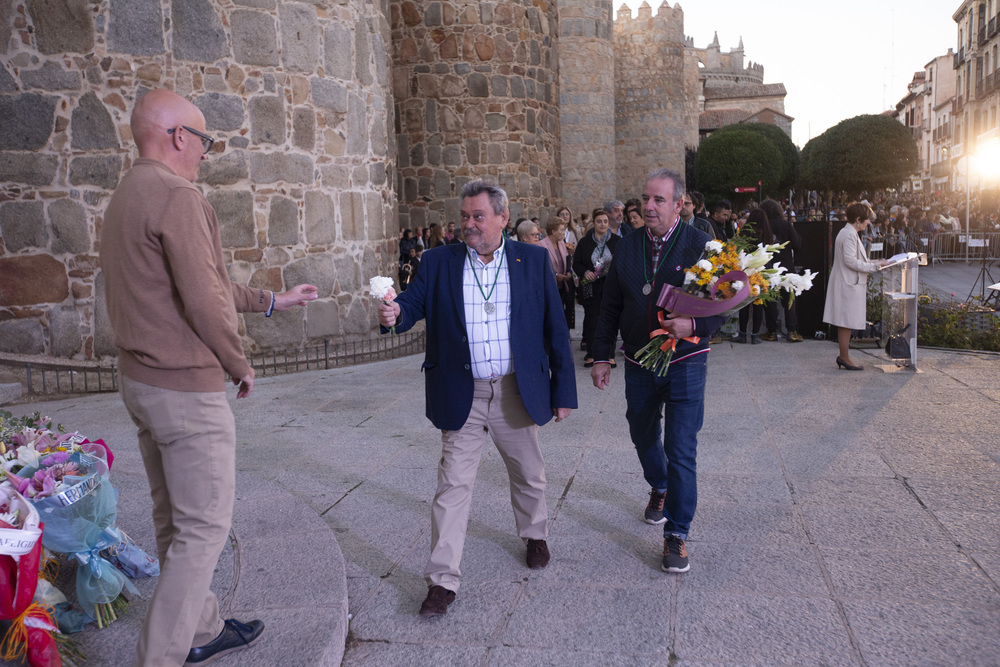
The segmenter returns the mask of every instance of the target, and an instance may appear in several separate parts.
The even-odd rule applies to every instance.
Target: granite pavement
[[[515,536],[505,468],[495,448],[486,448],[478,476],[462,568],[463,588],[444,618],[422,618],[416,614],[427,589],[422,574],[430,542],[430,504],[435,488],[441,437],[425,418],[421,355],[342,369],[259,379],[253,396],[236,402],[238,493],[232,540],[220,560],[214,584],[227,615],[263,618],[268,628],[257,647],[219,660],[219,666],[534,665],[833,665],[837,666],[1000,665],[1000,356],[921,350],[919,372],[881,373],[877,351],[857,350],[864,372],[838,371],[835,344],[825,341],[711,346],[705,424],[698,443],[699,505],[688,542],[692,571],[679,575],[661,573],[662,530],[641,520],[648,492],[627,433],[621,368],[603,393],[592,386],[575,338],[580,406],[566,421],[540,428],[546,464],[552,562],[541,572],[525,568],[523,543]],[[108,440],[117,456],[111,478],[121,491],[119,524],[141,545],[152,551],[150,507],[132,425],[117,395],[99,395],[7,407],[17,413],[39,410],[75,431]],[[124,619],[105,630],[88,629],[78,636],[93,665],[128,665],[146,604],[138,599]],[[138,582],[148,597],[155,582]]]

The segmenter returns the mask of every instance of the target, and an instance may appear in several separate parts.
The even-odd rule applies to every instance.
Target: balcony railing
[[[980,46],[985,44],[987,40],[987,31],[986,26],[981,26],[978,32],[978,42],[977,42]]]
[[[975,96],[977,100],[983,97],[985,93],[985,83],[983,79],[976,80],[975,91]]]
[[[988,27],[988,39],[994,37],[1000,30],[1000,23],[995,16],[994,18],[989,20]]]
[[[931,166],[931,171],[930,173],[932,178],[938,178],[950,175],[951,173],[952,165],[950,160],[943,160],[943,161],[936,163]]]
[[[937,143],[941,141],[950,140],[953,134],[953,124],[950,120],[940,125],[933,130],[933,141]]]

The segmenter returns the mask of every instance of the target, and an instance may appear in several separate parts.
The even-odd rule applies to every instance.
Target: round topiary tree
[[[772,142],[758,132],[742,129],[733,129],[714,133],[701,142],[695,160],[695,175],[697,182],[709,201],[724,197],[731,198],[736,188],[755,186],[762,180],[766,189],[776,189],[784,172],[784,161],[781,153]]]
[[[796,186],[799,180],[800,164],[800,157],[798,149],[786,133],[776,125],[756,122],[754,123],[742,123],[726,126],[714,132],[712,136],[722,133],[734,131],[746,131],[758,133],[767,139],[782,155],[784,168],[778,183],[767,182],[767,186],[777,191],[785,191]]]
[[[861,115],[841,122],[807,143],[802,153],[801,181],[806,187],[819,190],[843,190],[854,196],[862,191],[897,187],[918,169],[918,153],[916,143],[907,128],[891,117],[879,115]]]

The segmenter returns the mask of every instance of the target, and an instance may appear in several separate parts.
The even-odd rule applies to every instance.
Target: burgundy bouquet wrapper
[[[688,293],[681,288],[670,285],[664,286],[656,303],[660,307],[672,313],[698,318],[714,316],[737,310],[745,304],[751,295],[748,275],[741,271],[731,271],[720,277],[710,290],[710,299],[705,298]],[[719,283],[742,281],[744,286],[731,298],[715,299],[716,287]]]

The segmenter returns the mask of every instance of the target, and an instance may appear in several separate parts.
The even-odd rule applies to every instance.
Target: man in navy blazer
[[[562,303],[546,250],[503,238],[509,216],[507,194],[496,186],[477,179],[465,185],[461,193],[462,241],[426,251],[417,278],[393,301],[379,305],[380,325],[405,332],[421,319],[426,319],[427,339],[425,361],[426,415],[442,433],[442,455],[432,513],[432,551],[424,574],[430,590],[419,611],[423,615],[443,615],[459,589],[461,559],[476,473],[488,432],[505,460],[511,482],[511,500],[518,535],[527,542],[526,565],[535,570],[549,562],[544,466],[537,438],[538,427],[553,418],[561,422],[577,404],[574,368]]]

